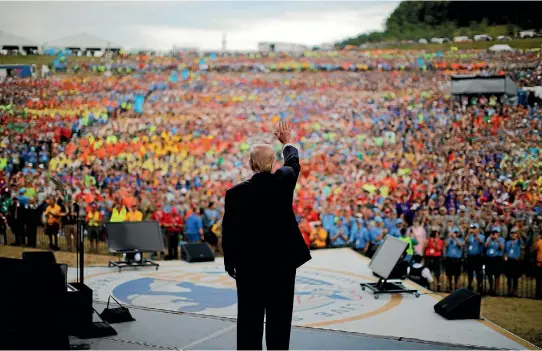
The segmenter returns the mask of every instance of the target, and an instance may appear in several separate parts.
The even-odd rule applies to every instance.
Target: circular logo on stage
[[[105,302],[110,294],[122,303],[137,306],[226,317],[236,317],[237,309],[237,297],[235,283],[224,271],[223,265],[162,265],[159,271],[128,271],[98,274],[87,278],[86,282],[94,291],[94,298]],[[293,319],[294,325],[319,326],[357,320],[387,311],[400,302],[400,297],[383,296],[377,300],[373,298],[372,293],[361,290],[360,283],[370,281],[368,277],[358,276],[350,273],[324,269],[302,268],[297,271]]]

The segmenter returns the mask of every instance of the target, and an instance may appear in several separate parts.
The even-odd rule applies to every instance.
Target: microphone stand
[[[84,284],[84,219],[80,215],[80,205],[76,201],[73,205],[75,214],[76,232],[78,244],[77,242],[77,253],[79,273],[78,276],[80,284]]]

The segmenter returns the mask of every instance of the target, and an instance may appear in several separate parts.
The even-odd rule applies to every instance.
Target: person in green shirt
[[[401,227],[399,240],[400,240],[407,243],[408,244],[406,254],[404,261],[409,262],[410,262],[414,254],[414,246],[418,245],[418,242],[415,237],[410,228],[402,228]]]

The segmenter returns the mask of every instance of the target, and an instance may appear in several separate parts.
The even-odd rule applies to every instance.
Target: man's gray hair
[[[275,153],[271,145],[267,144],[254,144],[250,149],[250,166],[252,170],[257,173],[264,172],[272,172],[275,161]]]

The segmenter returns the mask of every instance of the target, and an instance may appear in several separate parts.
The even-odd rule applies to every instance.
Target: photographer
[[[482,255],[484,247],[485,239],[486,239],[484,235],[480,233],[480,226],[476,223],[471,224],[466,238],[467,248],[467,257],[466,264],[468,279],[468,289],[472,291],[474,275],[476,275],[477,287],[478,292],[482,292],[483,282],[483,259]]]
[[[461,271],[461,260],[463,251],[462,250],[464,243],[463,235],[460,232],[459,228],[454,227],[448,237],[445,241],[446,255],[445,265],[447,278],[448,278],[448,285],[452,292],[456,290],[458,286],[458,282]]]
[[[486,258],[485,262],[486,268],[486,275],[488,279],[490,288],[489,294],[493,296],[496,292],[496,288],[500,286],[500,276],[502,273],[503,258],[505,247],[505,240],[500,236],[501,230],[499,227],[493,227],[491,234],[487,239],[485,244],[486,254],[485,252]]]
[[[504,258],[507,278],[508,296],[516,296],[517,298],[518,281],[522,273],[521,266],[521,250],[525,248],[523,240],[519,237],[517,228],[513,227],[510,234],[511,236],[510,240],[506,242],[505,247]]]
[[[428,269],[434,274],[437,285],[437,291],[440,291],[441,286],[440,281],[442,260],[444,244],[443,240],[440,237],[439,231],[437,227],[433,227],[430,232],[430,236],[426,243],[425,254],[425,263]]]
[[[429,268],[426,267],[421,264],[422,257],[418,255],[413,256],[411,264],[407,267],[407,271],[406,273],[408,278],[419,285],[429,290],[430,285],[433,281],[433,277]]]

